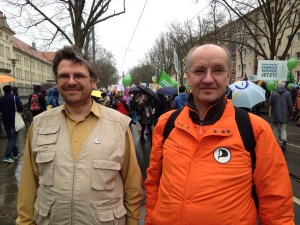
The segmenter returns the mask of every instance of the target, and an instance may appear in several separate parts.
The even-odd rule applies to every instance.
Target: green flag
[[[158,84],[162,87],[176,87],[177,89],[178,85],[178,82],[173,80],[166,72],[162,71],[160,75],[160,76]]]

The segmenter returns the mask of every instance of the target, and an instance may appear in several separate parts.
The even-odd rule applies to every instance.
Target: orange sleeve
[[[289,174],[285,159],[269,124],[264,120],[260,118],[254,119],[252,117],[251,121],[256,141],[256,165],[253,177],[258,199],[259,207],[259,214],[261,225],[268,224],[295,225],[294,224],[293,195]]]

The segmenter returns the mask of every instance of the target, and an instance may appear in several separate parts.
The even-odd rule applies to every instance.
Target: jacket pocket
[[[59,130],[60,127],[58,126],[54,126],[50,127],[44,127],[39,129],[37,139],[36,145],[37,143],[38,148],[41,148],[41,150],[46,150],[49,145],[52,145],[56,143],[58,138]]]
[[[125,216],[127,211],[126,210],[123,204],[123,202],[120,202],[120,198],[106,203],[103,203],[99,201],[93,201],[91,202],[94,213],[95,216],[96,214],[96,221],[98,221],[94,224],[117,225],[125,225]]]
[[[38,191],[36,202],[35,200],[34,209],[34,213],[33,218],[36,224],[41,225],[46,225],[53,224],[52,218],[54,218],[55,210],[54,211],[54,206],[55,198],[48,196],[50,197],[46,197],[39,194],[39,192]]]
[[[116,180],[117,177],[121,168],[121,164],[118,162],[108,160],[104,160],[97,159],[93,160],[92,171],[92,188],[96,190],[106,191],[113,190],[115,186]]]
[[[53,184],[54,162],[55,152],[38,152],[36,158],[36,162],[39,168],[39,184],[47,186],[52,186]]]

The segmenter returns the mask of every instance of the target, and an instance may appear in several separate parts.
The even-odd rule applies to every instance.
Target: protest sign
[[[271,80],[287,80],[288,70],[287,65],[287,61],[266,60],[258,60],[258,67],[257,76],[257,80],[266,80],[264,81]]]

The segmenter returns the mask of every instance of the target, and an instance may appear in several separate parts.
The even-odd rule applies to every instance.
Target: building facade
[[[50,80],[54,80],[54,76],[52,70],[52,60],[54,56],[54,52],[42,52],[37,50],[33,41],[32,46],[30,46],[14,36],[15,32],[10,28],[6,21],[5,15],[0,11],[0,68],[12,70],[9,75],[13,76],[17,80],[9,84],[13,86],[18,87],[18,91],[20,96],[24,103],[33,90],[33,85],[39,85],[46,82]],[[1,91],[4,83],[0,83]]]

